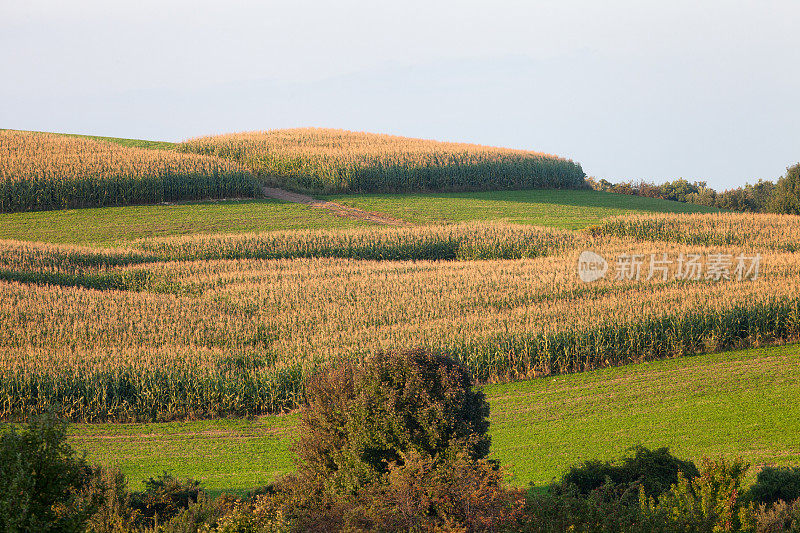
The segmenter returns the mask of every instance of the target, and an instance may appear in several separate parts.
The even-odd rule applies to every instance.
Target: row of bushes
[[[651,450],[638,446],[633,454],[615,463],[594,461],[573,467],[562,479],[547,487],[522,490],[505,485],[501,467],[489,458],[488,405],[482,393],[474,390],[468,370],[450,358],[419,350],[378,356],[362,364],[344,364],[317,374],[310,380],[308,400],[302,411],[297,451],[298,471],[241,499],[224,495],[211,500],[194,480],[178,480],[168,475],[146,481],[144,491],[130,492],[119,472],[87,465],[65,442],[65,427],[46,417],[33,420],[21,432],[12,429],[0,435],[0,527],[3,531],[172,532],[387,531],[474,532],[515,531],[535,533],[570,531],[622,533],[627,532],[800,532],[800,469],[763,469],[749,491],[742,487],[748,466],[740,460],[704,459],[700,465],[673,457],[666,448]]]
[[[684,179],[679,179],[661,184],[657,184],[643,181],[612,183],[603,179],[597,180],[590,177],[585,180],[593,189],[615,193],[676,201],[735,211],[750,212],[766,212],[792,214],[800,214],[800,163],[787,168],[786,174],[775,182],[760,179],[757,183],[720,192],[708,187],[705,182],[690,182]]]
[[[535,533],[577,532],[598,533],[706,533],[718,532],[793,533],[800,531],[800,468],[763,468],[750,488],[744,491],[743,482],[748,466],[740,460],[704,459],[700,465],[673,457],[665,447],[654,451],[640,446],[618,462],[591,461],[571,468],[561,479],[545,487],[531,487],[525,491],[505,486],[497,464],[462,453],[446,454],[443,461],[411,450],[401,454],[404,462],[392,461],[376,479],[348,489],[330,482],[324,486],[306,470],[240,497],[224,494],[214,499],[202,490],[198,480],[176,478],[167,473],[145,480],[143,490],[131,490],[120,470],[90,465],[65,444],[65,426],[47,417],[35,419],[22,431],[8,430],[0,436],[0,527],[6,532],[183,533],[268,533],[298,531],[507,531]],[[357,463],[339,463],[337,471],[350,471]]]

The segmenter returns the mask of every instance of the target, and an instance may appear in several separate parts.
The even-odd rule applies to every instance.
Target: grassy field
[[[415,223],[425,224],[482,220],[504,221],[510,223],[531,224],[572,229],[584,228],[611,216],[636,213],[701,213],[718,211],[712,208],[677,202],[587,190],[566,190],[541,189],[535,190],[501,191],[459,193],[333,195],[325,197],[329,200],[366,210],[385,213]]]
[[[81,244],[106,244],[148,237],[217,233],[238,233],[293,229],[353,227],[367,223],[335,216],[323,210],[269,200],[244,200],[137,206],[0,214],[0,239]],[[445,193],[422,195],[336,195],[329,199],[369,211],[383,212],[415,223],[425,224],[483,220],[577,229],[598,223],[610,216],[633,213],[708,212],[710,208],[675,202],[592,191],[529,190],[513,191],[462,193]]]
[[[325,210],[274,200],[262,199],[227,201],[80,209],[0,214],[0,239],[56,243],[108,245],[141,238],[216,233],[242,233],[281,230],[325,228],[346,228],[366,225],[366,222],[336,216]]]
[[[705,455],[740,455],[755,465],[800,465],[800,345],[788,345],[675,359],[484,387],[491,406],[492,454],[509,468],[513,484],[544,483],[563,473],[567,466],[584,460],[614,458],[633,445],[668,446],[678,455],[696,460]],[[71,443],[97,462],[120,465],[136,489],[140,480],[165,471],[198,478],[212,491],[245,491],[293,469],[293,456],[290,450],[296,414],[259,417],[252,420],[225,420],[154,424],[78,424],[70,426]]]

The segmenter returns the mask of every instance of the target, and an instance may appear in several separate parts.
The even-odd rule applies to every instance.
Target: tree
[[[300,437],[296,450],[300,459],[297,474],[285,477],[269,488],[262,503],[270,516],[287,518],[301,531],[372,530],[376,531],[462,531],[475,532],[509,530],[524,505],[521,491],[503,487],[503,473],[495,462],[486,459],[489,451],[488,421],[489,407],[482,392],[473,390],[471,376],[464,366],[449,357],[420,349],[411,351],[379,354],[361,363],[343,361],[311,376],[306,385],[307,402],[301,414]]]
[[[792,214],[800,214],[800,163],[787,168],[786,175],[778,180],[775,192],[775,208],[777,212]]]
[[[66,443],[66,426],[49,415],[31,419],[26,427],[19,431],[12,427],[0,434],[0,530],[8,533],[33,531],[42,532],[61,532],[80,531],[84,523],[94,513],[98,503],[94,498],[86,498],[80,492],[93,475],[93,471],[83,458],[76,458],[74,450]]]
[[[359,486],[375,481],[387,472],[390,464],[402,465],[404,456],[412,451],[422,458],[430,458],[435,465],[457,450],[465,450],[471,460],[484,459],[489,451],[488,421],[489,407],[482,392],[472,390],[472,379],[466,368],[450,358],[419,349],[400,353],[386,353],[375,356],[361,365],[350,362],[343,362],[311,377],[306,387],[307,403],[301,417],[300,438],[297,450],[302,463],[299,469],[345,491],[356,491]]]

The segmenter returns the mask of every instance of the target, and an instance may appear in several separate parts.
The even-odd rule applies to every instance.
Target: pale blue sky
[[[730,1],[533,1],[529,2],[341,1],[334,2],[150,1],[123,2],[2,0],[0,7],[0,127],[175,140],[210,133],[301,126],[324,126],[527,148],[565,155],[581,163],[588,174],[613,180],[685,178],[703,180],[720,189],[775,176],[800,159],[800,31],[800,2],[792,0]]]

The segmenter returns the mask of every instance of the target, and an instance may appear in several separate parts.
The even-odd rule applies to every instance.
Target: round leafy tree
[[[800,214],[800,163],[787,168],[786,176],[779,179],[776,188],[776,209],[780,212],[792,214]]]
[[[419,349],[405,352],[379,354],[362,363],[342,362],[312,376],[306,385],[307,402],[301,417],[301,435],[297,447],[302,475],[311,476],[334,490],[357,491],[363,484],[379,481],[392,465],[403,465],[407,454],[429,458],[433,465],[452,460],[459,452],[474,460],[486,458],[489,451],[488,421],[489,407],[482,392],[472,389],[472,378],[465,367],[448,357]]]

